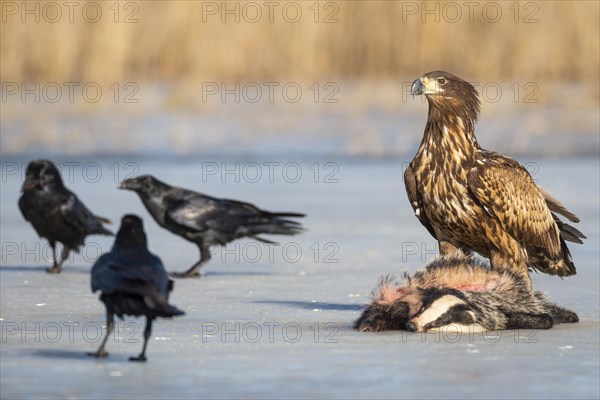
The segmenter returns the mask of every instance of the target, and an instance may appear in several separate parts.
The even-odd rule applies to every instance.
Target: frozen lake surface
[[[411,97],[410,87],[414,77],[399,80],[328,82],[336,93],[330,98],[315,99],[308,83],[301,84],[304,94],[297,102],[290,102],[277,95],[271,101],[265,96],[255,103],[244,96],[236,102],[233,96],[204,96],[201,88],[184,80],[185,84],[179,86],[143,84],[133,102],[115,103],[107,96],[97,103],[78,101],[71,102],[64,98],[57,102],[39,101],[23,101],[19,95],[7,95],[2,110],[2,134],[0,138],[0,155],[6,156],[41,153],[47,155],[65,154],[90,157],[100,154],[121,155],[167,155],[173,157],[195,157],[199,154],[229,155],[250,154],[263,159],[272,154],[308,154],[368,157],[402,157],[414,154],[421,140],[427,116],[427,102],[425,97]],[[515,95],[515,82],[479,82],[482,113],[476,129],[478,139],[484,147],[515,156],[597,156],[600,143],[597,87],[587,84],[554,84],[544,81],[539,94],[528,100]],[[485,91],[485,87],[498,89],[497,96]],[[521,83],[538,87],[537,82]]]
[[[195,246],[160,228],[150,217],[135,194],[115,189],[117,183],[132,173],[151,173],[167,182],[222,197],[242,199],[271,210],[305,212],[306,234],[283,239],[278,247],[242,240],[214,252],[213,261],[204,268],[205,277],[177,281],[170,301],[187,313],[182,318],[155,321],[146,364],[129,363],[127,358],[140,352],[144,319],[120,320],[107,345],[108,359],[95,360],[84,355],[98,347],[106,313],[96,294],[89,292],[89,268],[99,252],[110,249],[112,238],[90,236],[82,253],[73,257],[59,276],[47,275],[43,269],[50,264],[48,248],[21,216],[17,204],[25,159],[2,160],[1,222],[2,244],[0,322],[2,326],[0,398],[509,398],[600,398],[599,296],[599,158],[519,159],[539,182],[583,220],[577,227],[589,237],[583,246],[570,244],[578,274],[566,279],[533,274],[534,286],[559,304],[579,313],[580,324],[558,325],[549,331],[507,331],[468,335],[445,334],[359,333],[350,328],[381,274],[417,270],[436,254],[435,242],[412,214],[402,183],[403,162],[398,160],[278,158],[240,159],[230,156],[225,159],[98,159],[94,160],[56,159],[68,184],[96,214],[112,218],[115,231],[124,212],[143,216],[151,251],[160,256],[169,271],[185,269],[199,257]]]

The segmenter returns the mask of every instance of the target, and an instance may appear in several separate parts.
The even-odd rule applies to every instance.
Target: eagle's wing
[[[528,252],[539,254],[554,260],[562,258],[561,239],[558,227],[542,193],[536,185],[527,170],[514,160],[494,152],[480,151],[477,156],[476,164],[470,171],[468,175],[468,187],[474,197],[490,216],[498,221],[502,229],[514,238],[526,248]]]
[[[580,239],[586,239],[586,236],[576,228],[563,222],[556,214],[559,214],[565,217],[572,222],[578,222],[580,221],[578,217],[567,209],[562,203],[541,187],[538,187],[545,199],[547,204],[560,231],[561,237],[565,240],[581,244],[584,242]]]
[[[422,204],[421,197],[418,191],[415,177],[414,172],[411,165],[409,165],[405,171],[404,176],[404,181],[407,194],[411,205],[417,217],[422,224],[429,232],[437,240],[433,227],[426,214]]]

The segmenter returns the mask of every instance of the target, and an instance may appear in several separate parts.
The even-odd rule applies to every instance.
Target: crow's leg
[[[170,273],[170,276],[177,278],[200,277],[200,273],[196,270],[200,268],[206,264],[211,258],[210,249],[208,245],[200,245],[200,251],[201,259],[196,263],[189,268],[189,269],[182,273],[178,272],[174,272]]]
[[[146,325],[144,333],[144,340],[143,347],[142,351],[138,357],[130,357],[128,361],[144,362],[147,360],[145,355],[146,351],[147,345],[148,340],[151,334],[152,324],[153,318],[147,316],[146,319]]]
[[[60,272],[63,264],[68,258],[70,249],[67,245],[63,245],[63,247],[60,260],[58,264],[58,272]]]
[[[88,352],[87,354],[91,356],[95,356],[97,358],[104,357],[108,356],[108,352],[104,350],[107,341],[114,328],[114,315],[111,309],[107,305],[107,331],[106,335],[99,348],[96,352]]]
[[[57,261],[56,252],[56,245],[51,243],[51,245],[53,253],[53,267],[46,270],[49,273],[55,273],[57,274],[61,272],[61,268],[64,261],[68,258],[69,252],[70,250],[68,246],[64,245],[61,254],[60,260]]]
[[[60,273],[61,269],[61,268],[57,260],[56,251],[56,243],[50,242],[50,245],[52,249],[52,253],[53,261],[52,268],[47,268],[46,271],[48,273]]]

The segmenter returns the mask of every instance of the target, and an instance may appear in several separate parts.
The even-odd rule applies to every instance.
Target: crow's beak
[[[135,190],[137,186],[136,183],[136,181],[132,179],[127,179],[120,183],[117,187],[118,189],[131,190]]]
[[[21,188],[21,191],[31,190],[36,188],[40,187],[39,181],[35,179],[26,179]]]
[[[411,87],[411,93],[414,98],[415,95],[419,95],[423,94],[423,92],[425,88],[425,86],[422,81],[420,77],[413,82],[413,83]]]

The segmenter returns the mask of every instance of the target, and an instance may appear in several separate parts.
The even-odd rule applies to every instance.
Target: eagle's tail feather
[[[557,254],[549,254],[546,248],[537,248],[528,250],[530,257],[527,265],[533,269],[551,275],[555,275],[563,277],[574,275],[576,274],[576,269],[571,254],[563,237],[561,235],[560,240],[560,252]]]
[[[563,222],[553,213],[552,214],[553,218],[559,229],[562,239],[579,244],[583,244],[583,241],[580,239],[586,239],[587,237],[581,232],[577,229],[570,225]]]
[[[574,214],[569,211],[562,203],[548,192],[542,188],[538,186],[538,187],[544,198],[550,210],[559,214],[565,217],[570,221],[576,223],[580,221],[578,217]]]
[[[562,260],[559,261],[558,265],[562,266],[561,267],[558,274],[560,276],[570,276],[576,274],[576,269],[570,252],[565,241],[561,237],[561,248]]]

